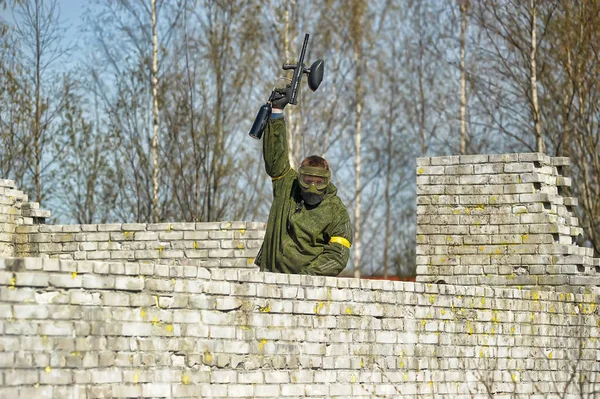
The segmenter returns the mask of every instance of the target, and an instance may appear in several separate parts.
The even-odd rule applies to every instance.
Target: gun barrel
[[[309,38],[309,34],[307,33],[306,32],[304,39],[303,45],[302,47],[300,56],[298,61],[298,65],[300,65],[302,64],[304,60],[307,47]]]
[[[292,79],[291,89],[291,93],[289,101],[290,104],[294,105],[298,103],[297,97],[300,84],[304,71],[304,64],[303,64],[309,39],[309,35],[310,34],[306,33],[304,39],[303,45],[301,51],[298,62],[294,67],[294,75]]]

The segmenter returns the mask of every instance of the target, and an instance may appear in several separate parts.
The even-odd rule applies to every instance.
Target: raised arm
[[[266,172],[271,178],[276,179],[284,175],[290,170],[290,166],[288,156],[287,131],[282,109],[274,109],[267,124],[263,141],[263,156],[265,164],[265,168]]]

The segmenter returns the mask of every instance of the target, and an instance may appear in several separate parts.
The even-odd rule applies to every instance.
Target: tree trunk
[[[354,238],[353,242],[354,250],[353,255],[354,277],[360,278],[361,274],[361,247],[360,243],[361,233],[361,146],[361,135],[362,121],[361,119],[363,102],[362,93],[361,69],[362,57],[359,49],[360,43],[354,53],[354,60],[356,67],[355,91],[356,95],[355,116],[355,196],[354,219]]]
[[[39,0],[35,0],[35,27],[36,63],[35,67],[36,71],[35,90],[35,116],[34,129],[35,175],[35,186],[36,202],[41,203],[41,160],[42,156],[41,151],[41,67],[42,69],[41,62],[42,52],[41,43],[40,20],[41,5]]]
[[[461,76],[460,80],[461,84],[460,93],[460,154],[462,155],[466,154],[467,133],[466,128],[466,83],[465,54],[466,40],[467,22],[468,0],[461,0],[460,4],[461,20],[460,49],[460,68]]]
[[[153,160],[153,174],[152,178],[153,186],[152,211],[154,224],[159,222],[158,196],[158,178],[159,170],[158,147],[159,142],[158,135],[159,116],[158,111],[158,49],[156,25],[156,0],[152,0],[151,4],[152,22],[153,55],[152,70],[152,82],[153,104],[153,131],[152,148],[151,148]]]
[[[537,40],[536,35],[537,23],[536,0],[530,0],[531,22],[531,29],[530,74],[531,95],[533,120],[534,122],[534,130],[536,137],[536,147],[538,152],[545,152],[542,136],[540,116],[538,100],[537,85],[537,71],[536,62]]]

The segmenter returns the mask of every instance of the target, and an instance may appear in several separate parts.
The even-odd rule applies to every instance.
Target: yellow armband
[[[338,243],[346,247],[346,248],[350,248],[351,247],[351,243],[346,239],[342,237],[338,236],[333,236],[332,238],[331,236],[329,243]]]

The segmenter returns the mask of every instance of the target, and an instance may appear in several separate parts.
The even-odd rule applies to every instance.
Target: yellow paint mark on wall
[[[12,277],[10,281],[10,284],[9,289],[13,289],[14,291],[16,284],[17,280],[16,279],[16,274],[13,273]]]
[[[190,379],[189,375],[185,374],[184,374],[182,378],[182,383],[185,384],[189,384]]]
[[[203,359],[204,359],[204,363],[211,363],[212,359],[212,356],[210,352],[206,351],[205,351]]]
[[[350,315],[354,312],[353,311],[352,307],[346,307],[345,312],[346,314]]]
[[[357,379],[355,375],[351,375],[351,379],[350,379],[352,383],[356,383]]]
[[[442,316],[445,315],[446,312],[445,309],[441,309],[440,313],[441,313]]]
[[[266,339],[262,339],[258,344],[258,348],[260,351],[264,350],[264,346],[266,345],[267,341]]]
[[[270,311],[270,305],[267,303],[264,307],[258,306],[258,308],[259,312],[265,313],[269,313]]]
[[[319,302],[316,306],[315,304],[314,312],[315,314],[319,314],[319,312],[323,309],[324,305],[322,302]]]
[[[77,271],[76,273],[75,271],[71,273],[71,276],[73,280],[75,280],[77,276]]]
[[[193,242],[193,247],[194,249],[198,249],[198,245],[196,241]]]
[[[137,384],[139,381],[139,377],[138,373],[135,373],[133,379],[134,384]]]
[[[429,299],[431,304],[435,303],[435,297],[434,295],[430,295],[430,298]]]
[[[146,314],[145,310],[142,308],[140,310],[140,314],[142,318],[145,318]]]
[[[151,322],[152,322],[153,325],[155,325],[159,324],[159,321],[156,316],[154,316]]]
[[[533,299],[537,301],[539,300],[539,296],[538,292],[534,291],[532,294]]]
[[[419,168],[417,171],[417,175],[418,173],[419,175],[423,173],[424,171],[424,169],[423,168]]]
[[[169,324],[164,326],[167,332],[169,332],[169,333],[173,332],[173,328],[174,329],[173,325]]]
[[[50,366],[46,366],[45,371],[47,372],[45,373],[50,373],[52,370]]]

